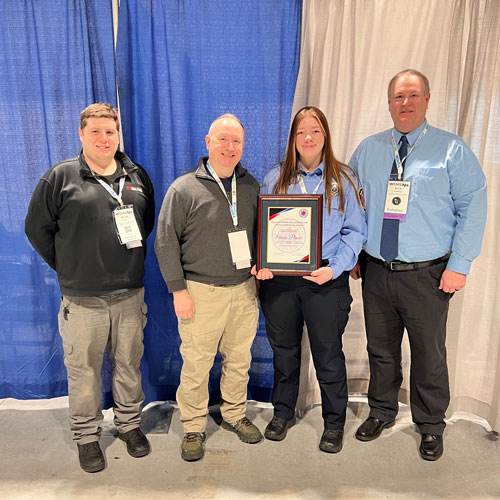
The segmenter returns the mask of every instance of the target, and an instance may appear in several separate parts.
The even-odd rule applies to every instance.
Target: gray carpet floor
[[[500,439],[480,421],[472,416],[454,416],[448,423],[445,433],[445,453],[438,462],[426,462],[418,456],[419,436],[413,427],[407,406],[402,408],[396,425],[375,441],[364,443],[355,439],[354,432],[368,414],[366,400],[350,401],[343,451],[333,456],[319,451],[318,444],[323,429],[320,406],[305,412],[283,442],[264,441],[255,445],[243,444],[234,434],[219,427],[220,416],[215,408],[211,409],[207,431],[206,454],[202,461],[191,463],[184,462],[179,455],[182,433],[178,410],[168,403],[149,405],[143,415],[142,427],[146,431],[152,446],[152,454],[136,460],[128,455],[124,443],[115,437],[111,410],[106,411],[101,443],[107,462],[106,470],[93,474],[84,473],[79,467],[76,447],[72,442],[67,423],[68,412],[65,398],[59,398],[60,403],[44,405],[0,399],[0,499],[146,499],[389,499],[500,499]],[[273,414],[270,406],[250,402],[247,415],[263,430]]]

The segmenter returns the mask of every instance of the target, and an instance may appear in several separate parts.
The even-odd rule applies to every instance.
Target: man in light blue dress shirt
[[[404,70],[391,79],[388,90],[388,102],[394,128],[369,137],[362,141],[348,163],[358,174],[364,190],[367,214],[368,238],[364,248],[366,257],[350,272],[353,279],[363,277],[363,299],[370,369],[370,383],[368,393],[370,416],[358,429],[355,436],[362,441],[375,440],[384,429],[393,425],[398,409],[398,392],[402,381],[401,362],[401,344],[404,328],[408,333],[411,351],[410,400],[413,420],[421,433],[420,455],[427,460],[437,460],[443,453],[444,420],[450,397],[445,344],[449,300],[455,292],[464,287],[471,263],[480,253],[486,218],[486,180],[477,159],[465,142],[459,137],[429,125],[425,117],[430,97],[429,82],[424,75],[414,70]],[[383,250],[395,242],[393,256]]]

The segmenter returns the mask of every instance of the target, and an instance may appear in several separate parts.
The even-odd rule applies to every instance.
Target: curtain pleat
[[[393,75],[406,68],[417,68],[429,77],[431,88],[431,97],[427,118],[431,124],[462,136],[479,158],[488,181],[488,220],[482,253],[474,263],[465,288],[451,300],[447,339],[451,392],[451,402],[448,416],[457,411],[468,411],[486,419],[495,430],[500,429],[500,311],[498,307],[500,274],[498,263],[500,199],[500,71],[500,12],[497,2],[489,0],[420,0],[416,2],[396,0],[310,0],[303,5],[301,61],[293,111],[307,104],[317,105],[327,114],[332,130],[335,154],[342,160],[347,161],[357,145],[363,138],[393,126],[387,106],[387,85]],[[351,281],[354,303],[344,340],[350,393],[366,392],[369,375],[359,282]],[[304,406],[320,400],[316,380],[312,376],[303,381],[299,402]],[[403,402],[409,402],[409,347],[406,339],[403,346],[403,368],[405,379],[400,396]],[[310,358],[306,358],[304,371],[311,373]]]
[[[22,399],[55,397],[67,394],[66,370],[63,363],[62,346],[57,325],[57,314],[61,296],[55,273],[36,253],[24,236],[24,219],[32,193],[41,176],[55,163],[76,155],[81,147],[78,135],[79,115],[82,109],[97,100],[116,104],[116,93],[111,11],[111,3],[98,0],[74,1],[2,0],[0,4],[0,154],[2,160],[0,191],[0,273],[2,286],[0,292],[0,397],[10,397]]]

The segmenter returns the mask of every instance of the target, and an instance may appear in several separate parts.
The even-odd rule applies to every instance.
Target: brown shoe
[[[204,444],[206,437],[205,433],[195,432],[189,432],[184,435],[182,443],[181,450],[181,454],[182,458],[186,461],[196,461],[201,459],[204,455]]]
[[[223,420],[221,426],[223,428],[230,431],[235,432],[241,441],[251,444],[255,444],[263,440],[263,436],[259,430],[247,417],[243,417],[243,418],[232,424],[227,422]]]

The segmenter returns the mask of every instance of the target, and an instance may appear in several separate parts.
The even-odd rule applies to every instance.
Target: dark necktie
[[[399,225],[400,221],[397,219],[384,219],[381,233],[380,248],[380,253],[383,259],[387,262],[393,261],[398,255],[398,239]],[[407,150],[408,142],[406,137],[404,134],[400,140],[401,145],[399,151],[399,156],[402,160],[407,154]],[[397,168],[396,161],[394,161],[392,166],[391,175],[391,180],[397,179]],[[404,160],[402,164],[404,167]]]

